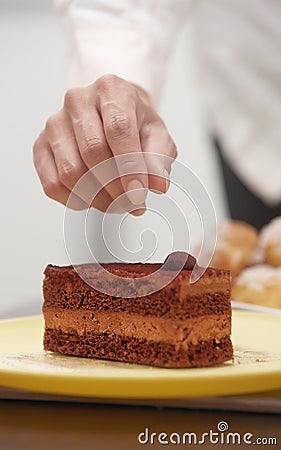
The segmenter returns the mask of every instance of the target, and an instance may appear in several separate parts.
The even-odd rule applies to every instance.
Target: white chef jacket
[[[273,0],[153,0],[56,0],[56,5],[68,28],[71,40],[70,63],[70,85],[89,84],[103,74],[112,73],[138,84],[148,91],[156,101],[160,95],[168,59],[179,31],[184,25],[188,17],[194,22],[196,53],[199,80],[209,112],[209,125],[211,132],[217,136],[221,143],[225,157],[243,182],[266,203],[273,205],[281,202],[281,2]]]

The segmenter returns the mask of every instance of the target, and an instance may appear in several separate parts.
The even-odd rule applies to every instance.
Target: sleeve
[[[156,102],[159,97],[164,79],[167,62],[174,43],[188,15],[193,0],[55,0],[55,6],[62,17],[70,39],[69,64],[69,85],[87,85],[106,73],[112,73],[139,85],[150,93]]]

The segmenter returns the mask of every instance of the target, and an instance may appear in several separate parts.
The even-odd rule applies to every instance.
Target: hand
[[[35,142],[33,150],[35,167],[46,195],[66,206],[71,192],[82,175],[103,161],[114,156],[123,155],[121,164],[117,165],[119,178],[106,185],[101,176],[99,180],[93,176],[93,182],[100,186],[100,191],[91,204],[100,211],[106,211],[110,204],[124,192],[127,201],[132,205],[136,205],[135,214],[140,214],[144,211],[147,188],[163,194],[167,191],[172,159],[160,157],[164,155],[174,159],[177,155],[176,147],[163,122],[153,107],[148,94],[139,87],[113,75],[105,75],[87,87],[72,88],[66,92],[62,109],[47,120],[45,128]],[[69,206],[73,209],[83,209],[89,207],[82,195],[74,195]]]

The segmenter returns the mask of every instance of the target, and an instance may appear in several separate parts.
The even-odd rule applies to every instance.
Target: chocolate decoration
[[[173,270],[175,271],[183,269],[189,270],[193,270],[194,267],[196,263],[196,258],[191,255],[185,252],[181,251],[176,251],[167,256],[164,262],[165,268],[167,270]]]

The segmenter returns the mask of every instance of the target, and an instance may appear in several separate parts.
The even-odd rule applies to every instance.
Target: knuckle
[[[97,88],[106,89],[111,89],[111,87],[116,85],[116,84],[120,82],[121,79],[117,76],[113,74],[105,74],[96,80],[95,85],[96,83]]]
[[[123,175],[132,175],[138,173],[143,169],[142,165],[142,161],[139,160],[141,159],[136,156],[138,155],[131,154],[129,155],[124,155],[123,154],[121,163],[122,167],[120,168]]]
[[[171,149],[170,153],[172,158],[176,159],[178,155],[178,150],[176,145],[172,139],[171,142]]]
[[[164,121],[159,115],[155,121],[155,124],[161,129],[165,132],[168,133],[165,122]]]
[[[112,114],[108,124],[107,125],[107,129],[109,136],[113,139],[124,138],[129,136],[130,135],[131,127],[131,122],[128,116],[125,112],[120,111]]]
[[[33,161],[35,162],[36,159],[39,152],[40,142],[38,137],[33,144],[32,150],[33,154]]]
[[[114,99],[117,94],[122,97],[123,101],[134,103],[136,103],[138,96],[138,90],[136,86],[124,79],[112,74],[106,74],[96,80],[94,84],[99,97],[102,99],[102,103],[104,103],[110,106],[114,105]]]
[[[59,192],[61,188],[60,182],[57,180],[47,180],[43,182],[42,183],[43,189],[45,193],[49,198],[56,199],[58,196]]]
[[[82,151],[84,159],[86,163],[92,163],[93,161],[101,159],[103,155],[104,151],[104,147],[103,142],[99,137],[95,136],[90,136],[92,137],[85,137],[82,146]]]
[[[82,172],[79,166],[69,161],[64,161],[61,165],[59,169],[59,177],[61,181],[64,185],[73,187],[76,183],[82,174]]]
[[[70,88],[70,89],[66,91],[64,98],[64,106],[67,110],[71,110],[81,96],[81,88],[76,87],[74,88]]]
[[[56,125],[56,119],[55,115],[53,115],[49,117],[46,122],[45,127],[46,134],[48,135],[52,133],[52,131]]]
[[[40,156],[41,150],[44,144],[45,140],[43,137],[43,131],[37,138],[33,144],[32,150],[33,156],[33,161],[35,165],[40,158]]]

